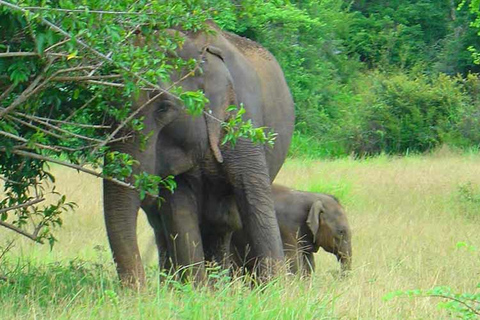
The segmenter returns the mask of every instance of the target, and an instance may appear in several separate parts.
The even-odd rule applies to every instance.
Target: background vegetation
[[[258,41],[273,52],[282,66],[295,99],[297,114],[296,134],[291,154],[297,156],[322,157],[326,156],[369,155],[383,153],[400,154],[430,150],[442,143],[460,147],[476,146],[480,143],[479,104],[478,96],[479,80],[476,74],[479,70],[471,54],[480,44],[476,28],[471,26],[477,17],[473,12],[477,4],[455,0],[351,1],[334,0],[314,1],[263,1],[248,0],[237,2],[224,1],[215,18],[224,28]]]

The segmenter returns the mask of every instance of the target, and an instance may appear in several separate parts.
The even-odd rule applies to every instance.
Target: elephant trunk
[[[224,154],[225,164],[230,180],[234,186],[235,199],[239,210],[244,230],[252,250],[252,255],[256,261],[256,268],[261,278],[267,278],[279,272],[284,260],[284,253],[278,224],[274,209],[273,197],[271,190],[271,180],[268,171],[265,158],[262,152],[264,146],[253,145],[251,142],[241,138],[235,147],[235,154],[230,148],[225,150]]]
[[[352,258],[352,253],[351,244],[347,243],[336,255],[341,265],[341,270],[343,274],[351,270]]]
[[[140,205],[139,197],[137,192],[120,186],[110,181],[104,180],[104,210],[107,233],[114,260],[116,264],[118,274],[122,283],[131,286],[143,286],[145,282],[145,274],[141,259],[137,241],[136,229],[137,221],[137,215]]]

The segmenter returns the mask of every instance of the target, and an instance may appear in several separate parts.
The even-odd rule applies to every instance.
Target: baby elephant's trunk
[[[352,253],[351,244],[349,243],[345,245],[345,246],[337,255],[337,259],[338,259],[341,265],[341,269],[342,273],[344,273],[351,270],[352,258]]]

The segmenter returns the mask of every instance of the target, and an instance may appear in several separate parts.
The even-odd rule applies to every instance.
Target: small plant
[[[443,300],[438,303],[438,307],[446,310],[453,316],[455,316],[461,319],[478,319],[480,316],[480,282],[477,286],[477,293],[455,293],[449,286],[442,286],[436,287],[430,290],[422,290],[418,289],[402,291],[402,290],[389,293],[383,299],[387,301],[397,297],[408,297],[412,298],[425,297],[439,298]]]
[[[399,290],[389,293],[382,298],[386,301],[389,301],[395,298],[399,297],[420,298],[418,297],[429,298],[440,298],[441,300],[438,304],[439,308],[446,310],[453,316],[463,319],[478,319],[480,316],[480,283],[478,283],[476,287],[476,291],[472,293],[456,293],[453,289],[448,286],[438,286],[428,290],[415,289],[411,290]],[[465,242],[457,242],[456,247],[458,249],[464,248],[471,252],[476,252],[478,248]]]
[[[458,185],[457,197],[461,210],[465,212],[466,214],[471,216],[479,214],[480,210],[480,188],[474,185],[469,180],[469,182]]]

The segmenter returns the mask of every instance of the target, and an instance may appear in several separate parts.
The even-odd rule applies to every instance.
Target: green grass
[[[480,239],[478,232],[480,217],[480,157],[476,152],[461,154],[444,150],[426,156],[390,157],[386,156],[357,160],[346,158],[335,160],[288,160],[276,181],[298,189],[331,193],[337,196],[345,207],[353,230],[353,270],[349,278],[338,278],[339,266],[334,256],[323,252],[316,254],[317,270],[313,279],[282,278],[254,290],[240,280],[230,281],[225,275],[216,274],[216,281],[209,286],[195,288],[165,279],[161,284],[155,266],[156,257],[152,245],[152,233],[144,217],[140,215],[138,233],[143,257],[148,267],[148,287],[140,293],[119,287],[109,251],[103,221],[101,198],[101,181],[69,170],[55,168],[59,190],[68,194],[79,206],[75,213],[65,214],[65,226],[57,233],[59,240],[53,251],[20,238],[5,230],[0,230],[0,245],[12,238],[16,239],[15,247],[0,264],[0,273],[15,283],[0,282],[0,319],[451,319],[452,315],[437,307],[438,298],[396,298],[387,302],[382,298],[392,291],[420,288],[427,290],[440,285],[450,286],[455,292],[478,292],[477,285],[480,281]]]
[[[0,319],[18,318],[63,319],[79,318],[84,319],[115,319],[122,318],[157,319],[160,315],[162,319],[270,319],[274,318],[289,319],[320,319],[332,313],[332,298],[327,294],[311,295],[300,300],[298,298],[302,293],[311,291],[313,284],[292,279],[277,280],[252,290],[239,279],[231,282],[227,276],[222,276],[209,286],[195,288],[188,284],[181,284],[165,277],[160,284],[157,273],[150,270],[148,277],[150,284],[146,290],[139,292],[121,288],[116,280],[113,270],[105,269],[103,265],[80,261],[71,261],[60,265],[55,263],[41,265],[23,264],[15,266],[8,265],[3,267],[10,279],[16,279],[14,284],[0,286],[0,295],[2,299]]]

